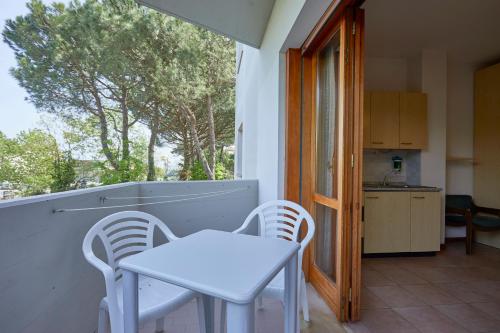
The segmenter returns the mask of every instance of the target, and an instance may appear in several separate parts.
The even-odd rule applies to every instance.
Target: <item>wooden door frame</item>
[[[337,315],[340,320],[358,320],[360,315],[361,261],[362,158],[363,128],[362,120],[363,92],[363,35],[364,23],[362,10],[354,7],[355,1],[335,0],[330,6],[311,33],[301,49],[288,49],[286,55],[286,127],[285,198],[300,203],[311,212],[314,212],[314,203],[312,199],[313,183],[300,181],[304,179],[311,179],[314,172],[314,160],[309,156],[302,156],[304,152],[311,151],[315,140],[313,130],[313,112],[315,107],[314,84],[315,67],[311,55],[313,50],[331,37],[332,32],[338,24],[352,22],[356,23],[356,34],[347,34],[346,40],[355,52],[349,52],[347,62],[352,65],[346,66],[346,90],[344,101],[346,109],[345,122],[348,133],[344,133],[347,147],[351,148],[344,151],[344,159],[354,158],[353,167],[345,169],[344,178],[350,182],[344,182],[344,193],[348,199],[344,210],[347,214],[343,218],[344,222],[338,221],[344,229],[342,234],[346,236],[341,242],[342,252],[348,254],[342,258],[339,270],[341,285],[340,294],[345,297],[339,301],[341,306],[337,309],[335,298],[339,295],[330,295],[321,282],[314,284],[327,303]],[[303,260],[303,268],[307,280],[321,281],[325,277],[311,276],[311,267],[313,251],[313,246],[307,248]],[[338,21],[343,15],[347,15],[348,20]],[[351,31],[352,26],[345,26],[345,31]],[[361,89],[352,89],[356,86]]]

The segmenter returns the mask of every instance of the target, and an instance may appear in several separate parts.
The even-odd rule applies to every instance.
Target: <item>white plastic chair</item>
[[[118,264],[121,259],[130,255],[138,253],[153,247],[153,235],[156,227],[171,241],[178,239],[167,226],[157,218],[149,214],[136,211],[124,211],[104,217],[92,227],[85,236],[82,249],[85,257],[88,262],[102,272],[104,276],[106,289],[106,296],[101,300],[99,308],[98,333],[104,333],[108,331],[108,325],[106,313],[108,313],[112,333],[122,333],[124,329],[123,324],[123,304],[122,271],[118,268]],[[156,319],[156,332],[162,332],[164,328],[164,317],[169,313],[196,298],[198,306],[198,314],[200,322],[200,331],[205,333],[205,322],[203,302],[201,295],[190,290],[139,275],[139,323]],[[104,246],[107,258],[107,263],[96,257],[92,249],[93,242],[96,237],[100,239]]]
[[[298,256],[298,267],[302,267],[302,260],[304,251],[314,234],[315,228],[314,220],[308,212],[301,206],[294,202],[283,200],[275,200],[264,203],[253,210],[247,217],[241,227],[232,233],[244,233],[252,221],[257,217],[259,229],[259,236],[269,238],[279,238],[291,241],[298,242],[299,235],[301,226],[304,221],[307,225],[307,232],[301,241]],[[258,306],[262,308],[262,297],[266,297],[278,299],[284,304],[284,271],[282,270],[266,287],[258,298]],[[299,289],[297,294],[299,295],[304,319],[308,323],[310,319],[306,285],[303,270],[299,269]],[[225,303],[223,303],[221,313],[221,323],[225,321],[226,309]]]

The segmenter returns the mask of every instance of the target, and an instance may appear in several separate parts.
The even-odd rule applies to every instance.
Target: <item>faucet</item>
[[[388,181],[389,179],[389,174],[386,174],[384,177],[382,185],[385,186],[386,186],[390,183]]]

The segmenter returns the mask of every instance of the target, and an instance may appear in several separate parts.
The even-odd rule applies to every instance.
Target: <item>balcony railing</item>
[[[258,202],[258,182],[254,180],[237,180],[233,181],[160,182],[129,183],[5,201],[0,203],[0,331],[12,333],[21,332],[60,332],[91,333],[96,329],[98,304],[105,293],[102,275],[85,261],[81,249],[82,241],[89,228],[102,217],[121,210],[140,210],[156,216],[163,221],[180,237],[207,228],[230,231],[236,229]]]

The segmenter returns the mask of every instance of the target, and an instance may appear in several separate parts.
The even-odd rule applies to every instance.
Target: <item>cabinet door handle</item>
[[[399,144],[406,145],[411,145],[414,143],[410,142],[402,142]]]
[[[368,196],[365,198],[370,199],[377,199],[380,197],[376,196]]]
[[[425,199],[425,197],[423,196],[414,196],[411,198],[418,199]]]
[[[372,144],[384,144],[384,142],[376,141],[372,141]]]

